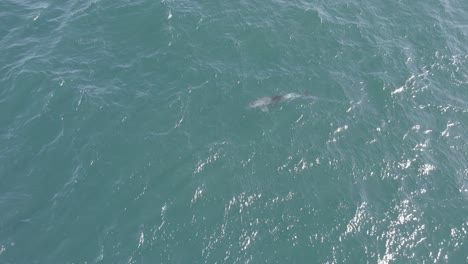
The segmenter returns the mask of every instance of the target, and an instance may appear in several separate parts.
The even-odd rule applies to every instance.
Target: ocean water
[[[467,0],[389,1],[305,1],[119,0],[1,0],[0,5],[0,263],[468,263],[468,4]],[[260,109],[246,107],[255,99],[291,93],[310,95],[306,98],[289,100]]]

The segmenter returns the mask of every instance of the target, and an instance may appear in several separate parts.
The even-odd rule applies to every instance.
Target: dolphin
[[[261,111],[266,112],[268,111],[268,106],[271,105],[277,104],[282,102],[289,101],[300,98],[307,99],[315,99],[315,97],[314,96],[306,95],[308,94],[303,95],[295,93],[287,93],[289,94],[282,95],[278,95],[267,97],[262,97],[256,100],[249,103],[248,106],[250,108],[259,108]]]

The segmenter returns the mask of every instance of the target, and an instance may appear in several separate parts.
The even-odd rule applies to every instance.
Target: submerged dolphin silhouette
[[[259,108],[260,110],[264,112],[268,111],[268,106],[271,105],[300,98],[309,99],[315,99],[315,97],[307,95],[303,95],[295,93],[290,93],[283,95],[279,95],[268,97],[262,97],[256,100],[249,103],[248,106],[250,108]]]

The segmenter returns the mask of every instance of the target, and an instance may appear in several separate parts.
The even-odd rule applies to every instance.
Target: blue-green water
[[[61,1],[0,0],[0,263],[468,263],[468,4],[467,0],[413,1],[219,1],[169,0],[163,1],[77,0]],[[283,95],[288,93],[309,94],[317,99],[300,98],[269,106],[267,111],[247,108],[248,103],[265,96]]]

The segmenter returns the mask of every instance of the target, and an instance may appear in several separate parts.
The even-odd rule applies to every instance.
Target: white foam
[[[391,92],[391,95],[398,94],[398,93],[402,93],[405,89],[404,88],[406,87],[403,86]]]

